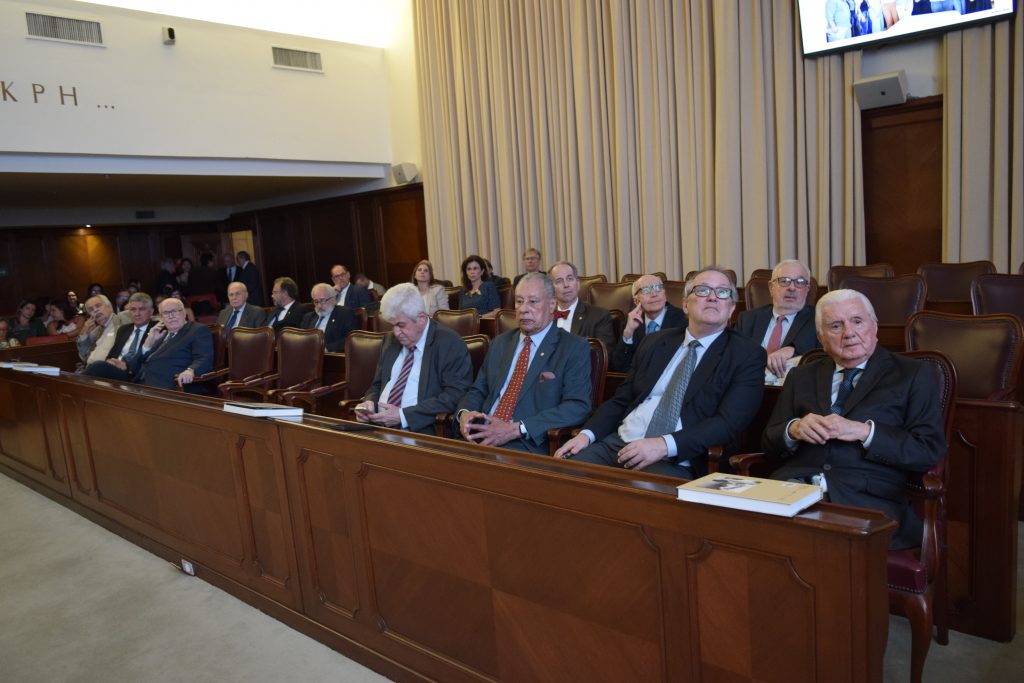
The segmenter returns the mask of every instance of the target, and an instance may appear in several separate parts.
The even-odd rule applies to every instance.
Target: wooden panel
[[[378,276],[382,282],[391,285],[409,280],[416,263],[427,257],[426,222],[421,186],[417,191],[407,190],[401,193],[394,193],[381,196],[380,201],[381,219],[385,252],[384,270]]]
[[[117,235],[120,266],[122,277],[121,282],[125,284],[130,280],[135,279],[140,280],[145,288],[152,285],[154,275],[159,268],[159,261],[162,256],[156,244],[153,236],[147,231],[120,231]]]
[[[297,232],[294,228],[294,223],[297,219],[297,215],[285,211],[275,210],[260,213],[257,239],[260,246],[260,253],[253,258],[263,277],[266,295],[265,300],[266,305],[271,305],[270,293],[275,279],[279,277],[290,277],[296,280],[301,295],[309,289],[308,283],[301,281],[296,272],[296,251],[302,244],[297,242]]]
[[[117,236],[113,234],[86,235],[85,238],[90,282],[100,282],[111,295],[121,288],[126,281],[121,272],[118,254]]]
[[[37,395],[37,388],[33,383],[14,380],[0,383],[0,450],[18,471],[51,488],[67,492],[67,483],[60,441],[52,442],[53,432],[46,428],[51,420],[56,422],[56,416],[50,416],[44,410],[45,395]],[[55,459],[61,461],[59,472],[55,471],[52,463]]]
[[[14,286],[11,291],[12,297],[0,305],[0,309],[14,313],[19,302],[24,299],[33,299],[50,296],[54,288],[54,280],[65,282],[75,282],[77,287],[86,287],[88,272],[66,254],[61,259],[56,259],[51,255],[60,251],[57,244],[50,243],[41,235],[28,235],[23,232],[13,239],[13,245],[10,270]],[[84,240],[72,240],[58,246],[66,248],[67,252],[84,254]]]
[[[64,371],[73,372],[80,361],[76,345],[74,341],[30,346],[23,346],[7,349],[0,349],[0,361],[17,361],[34,362],[41,365],[54,365]]]
[[[311,246],[310,263],[314,283],[319,282],[331,283],[329,275],[331,266],[338,263],[345,265],[351,260],[353,243],[355,239],[352,227],[351,201],[340,199],[316,203],[309,206],[306,212],[309,229],[309,238]]]
[[[903,105],[866,111],[862,115],[863,182],[864,186],[866,256],[868,263],[890,262],[898,274],[914,273],[921,263],[942,260],[941,238],[942,158],[942,97],[937,96],[913,100]]]

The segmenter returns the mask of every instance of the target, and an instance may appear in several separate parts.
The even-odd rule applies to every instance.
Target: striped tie
[[[388,400],[388,404],[401,407],[402,403],[402,398],[407,382],[412,370],[414,357],[415,347],[410,347],[397,380],[389,393]]]

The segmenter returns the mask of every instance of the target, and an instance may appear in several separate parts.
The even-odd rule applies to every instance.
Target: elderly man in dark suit
[[[610,369],[619,372],[627,372],[632,364],[634,354],[646,335],[666,329],[683,328],[687,327],[687,317],[683,310],[668,302],[662,280],[655,275],[644,275],[636,280],[632,286],[634,308],[628,312],[621,339],[616,341],[616,348],[610,359]]]
[[[333,265],[330,273],[336,297],[336,305],[341,306],[346,306],[350,308],[368,307],[372,301],[367,288],[351,282],[352,276],[348,268],[342,265]]]
[[[312,288],[311,293],[314,311],[305,314],[301,325],[305,329],[320,329],[324,334],[325,349],[330,352],[343,352],[345,340],[350,331],[359,328],[359,321],[353,309],[336,305],[335,293],[331,285],[324,283],[319,283]]]
[[[403,283],[388,290],[381,301],[381,315],[393,328],[382,349],[374,381],[356,410],[356,420],[428,434],[434,433],[435,418],[438,414],[451,412],[473,382],[473,367],[466,344],[456,332],[433,322],[426,314],[423,300],[416,286],[410,283]]]
[[[237,327],[257,327],[262,325],[266,317],[264,309],[248,303],[248,291],[246,285],[240,282],[232,282],[227,287],[227,294],[228,306],[219,312],[217,322],[223,327],[225,334]]]
[[[212,371],[214,354],[212,334],[205,324],[187,322],[184,304],[176,298],[167,298],[160,303],[161,321],[153,327],[138,353],[129,359],[127,367],[137,383],[153,387],[170,390],[192,383],[196,376]]]
[[[820,346],[814,325],[814,308],[806,303],[811,281],[809,270],[798,260],[783,260],[773,270],[769,288],[773,303],[740,314],[735,328],[739,333],[760,343],[767,352],[767,367],[777,378],[785,378],[788,360]]]
[[[773,478],[820,482],[832,502],[879,509],[900,525],[890,544],[894,549],[919,545],[922,526],[904,492],[909,473],[925,471],[937,463],[946,450],[938,391],[924,363],[892,353],[877,345],[877,320],[870,300],[855,290],[835,290],[822,297],[816,305],[816,328],[828,357],[790,370],[765,432],[762,444],[767,456],[783,459]]]
[[[286,327],[301,328],[305,312],[297,300],[298,294],[298,287],[292,278],[282,277],[275,279],[271,295],[275,306],[274,311],[268,316],[264,324],[273,328],[275,333]]]
[[[523,277],[516,289],[515,303],[519,328],[500,335],[494,339],[472,388],[460,402],[456,413],[461,434],[469,441],[538,453],[546,452],[546,433],[548,429],[581,424],[590,412],[591,396],[590,353],[586,341],[553,325],[553,314],[556,303],[553,286],[546,274],[532,273]]]
[[[626,379],[611,399],[600,405],[579,434],[557,451],[555,456],[690,479],[706,473],[706,453],[709,446],[729,443],[748,425],[760,406],[763,390],[765,352],[757,344],[727,328],[736,300],[736,289],[729,276],[715,267],[699,271],[687,282],[684,308],[689,320],[686,328],[670,328],[648,335],[640,346]]]
[[[575,335],[587,338],[593,337],[599,339],[604,343],[610,355],[614,350],[616,342],[611,318],[608,310],[580,301],[578,273],[576,267],[568,261],[560,261],[549,268],[549,276],[554,286],[557,304],[554,316],[557,326]]]

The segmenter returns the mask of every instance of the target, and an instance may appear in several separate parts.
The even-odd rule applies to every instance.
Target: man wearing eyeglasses
[[[769,288],[773,303],[740,314],[735,329],[741,334],[760,343],[767,352],[767,368],[779,379],[785,378],[788,360],[820,346],[814,326],[814,307],[806,303],[810,285],[810,275],[808,270],[799,260],[782,260],[773,270]]]
[[[582,431],[556,452],[558,457],[689,479],[706,474],[706,452],[710,446],[730,443],[749,423],[761,405],[766,352],[754,342],[726,327],[735,306],[736,290],[729,276],[717,268],[706,268],[694,274],[686,284],[686,296],[683,303],[688,319],[687,327],[669,329],[650,334],[638,348],[631,370],[612,398],[599,406]]]
[[[157,388],[172,390],[192,383],[196,377],[213,370],[213,341],[211,332],[206,325],[187,321],[183,303],[175,298],[167,298],[159,304],[161,319],[150,331],[138,353],[126,359],[128,370],[138,383]]]
[[[652,275],[645,275],[634,281],[632,289],[635,307],[628,312],[621,339],[618,343],[610,361],[610,369],[619,372],[627,372],[632,364],[634,353],[647,334],[666,329],[687,328],[687,316],[682,310],[667,301],[664,285],[659,277]]]
[[[320,329],[324,334],[325,349],[330,352],[344,352],[345,337],[360,325],[353,309],[336,305],[336,297],[333,287],[326,283],[319,283],[312,288],[311,296],[314,307],[314,311],[307,313],[302,322],[302,329]]]

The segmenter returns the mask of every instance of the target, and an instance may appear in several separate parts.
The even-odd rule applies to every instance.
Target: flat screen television
[[[996,20],[1013,15],[1015,0],[798,0],[804,56],[817,55],[854,48],[860,48],[878,42],[896,40],[927,33],[957,29],[969,24]]]

